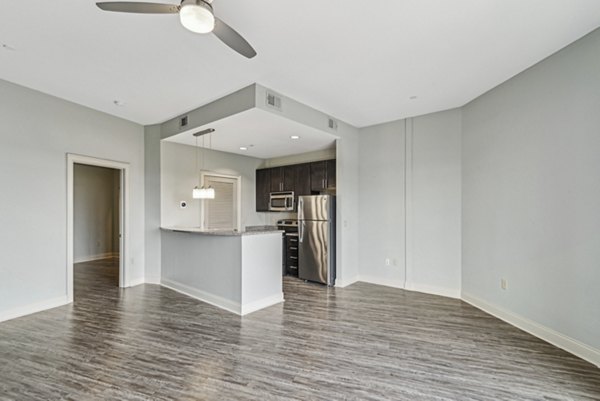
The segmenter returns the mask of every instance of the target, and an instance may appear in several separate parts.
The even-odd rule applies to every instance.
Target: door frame
[[[130,164],[116,161],[69,153],[67,155],[67,267],[66,285],[68,302],[73,302],[74,294],[74,278],[73,274],[74,260],[74,165],[77,164],[115,169],[120,171],[119,217],[119,230],[120,234],[119,247],[119,287],[124,288],[130,286],[130,264],[128,261],[130,239],[129,238],[129,222]]]

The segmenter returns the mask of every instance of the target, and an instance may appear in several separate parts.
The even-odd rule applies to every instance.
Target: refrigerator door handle
[[[298,220],[304,220],[304,212],[303,208],[304,200],[301,198],[299,198],[298,203]]]
[[[303,219],[299,227],[299,243],[301,243],[303,242],[303,238],[305,225],[305,221]]]

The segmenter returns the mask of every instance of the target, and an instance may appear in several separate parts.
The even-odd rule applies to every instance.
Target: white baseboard
[[[460,289],[455,289],[443,287],[433,286],[424,284],[414,283],[407,282],[407,290],[436,295],[452,298],[459,299],[461,298],[461,294]]]
[[[146,281],[143,277],[141,278],[131,279],[129,282],[129,287],[132,287],[146,283]]]
[[[7,311],[0,312],[0,322],[6,321],[31,314],[50,309],[68,304],[68,299],[66,295],[59,297],[12,309]]]
[[[583,359],[599,367],[600,367],[600,350],[590,346],[536,322],[505,309],[490,303],[470,294],[463,292],[462,299],[473,306],[514,326],[541,339]]]
[[[150,284],[156,284],[160,285],[161,284],[161,280],[160,276],[146,276],[145,281],[145,283]]]
[[[374,284],[417,292],[453,298],[460,299],[460,290],[456,289],[441,287],[415,283],[407,282],[400,280],[383,278],[375,276],[363,275],[359,275],[358,281]]]
[[[360,274],[358,278],[358,281],[374,284],[395,288],[404,289],[404,281],[400,280],[383,278],[375,276],[365,275]]]
[[[204,291],[170,280],[162,279],[160,284],[163,286],[198,300],[239,315],[243,316],[259,310],[285,301],[283,293],[278,294],[249,303],[244,305]]]
[[[93,255],[85,256],[74,259],[74,263],[80,263],[93,261],[112,258],[118,258],[120,254],[117,252],[109,252],[111,253],[106,253]]]
[[[161,285],[165,287],[173,290],[193,298],[220,308],[239,315],[241,314],[241,307],[240,303],[231,301],[222,297],[194,288],[188,286],[177,282],[165,279],[161,279]]]
[[[359,281],[359,276],[355,276],[351,278],[346,280],[338,279],[336,279],[335,287],[342,288],[344,288]]]
[[[276,304],[284,302],[284,295],[285,294],[281,293],[246,304],[241,305],[241,315],[243,316],[262,309]]]

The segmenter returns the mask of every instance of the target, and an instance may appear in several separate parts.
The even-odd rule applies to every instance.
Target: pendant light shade
[[[199,188],[196,186],[193,190],[193,191],[192,195],[193,199],[214,199],[215,197],[215,192],[213,188],[209,186],[210,187],[206,188],[203,186]]]

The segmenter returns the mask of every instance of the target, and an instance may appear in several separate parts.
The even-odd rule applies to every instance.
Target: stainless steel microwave
[[[293,190],[288,192],[271,192],[269,202],[269,211],[277,211],[281,212],[286,211],[294,211],[294,194]]]

